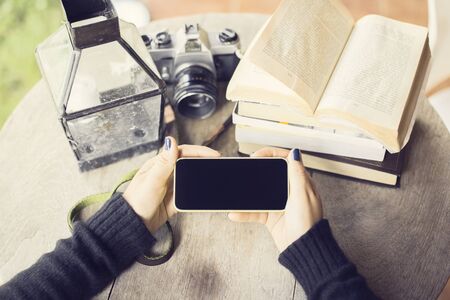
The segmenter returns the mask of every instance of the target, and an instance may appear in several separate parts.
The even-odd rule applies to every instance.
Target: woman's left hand
[[[320,198],[309,175],[306,171],[301,160],[301,152],[297,149],[290,152],[287,149],[270,148],[264,148],[252,154],[252,157],[287,157],[289,178],[289,198],[288,198],[285,211],[281,212],[233,212],[229,214],[229,218],[234,221],[241,222],[256,222],[265,224],[272,236],[280,252],[284,251],[287,247],[304,234],[316,223],[322,219],[322,207]]]
[[[173,183],[172,176],[176,161],[180,157],[219,157],[220,153],[212,149],[206,147],[194,145],[184,145],[178,146],[176,140],[171,137],[166,137],[163,152],[154,157],[145,163],[139,170],[123,194],[124,198],[141,218],[150,232],[154,233],[172,216],[176,213],[173,196]]]

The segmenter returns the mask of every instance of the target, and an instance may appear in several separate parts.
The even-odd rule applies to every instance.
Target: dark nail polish
[[[301,154],[299,149],[297,148],[296,147],[293,151],[292,156],[293,154],[293,159],[297,161],[301,161]]]
[[[171,147],[171,139],[168,137],[165,138],[164,147],[166,151],[170,149]]]

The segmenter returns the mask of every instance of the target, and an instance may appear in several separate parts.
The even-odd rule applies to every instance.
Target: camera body
[[[214,113],[217,103],[217,81],[229,81],[239,61],[238,52],[240,47],[239,36],[232,29],[225,29],[219,32],[206,32],[197,24],[186,24],[176,34],[172,34],[167,31],[142,36],[148,50],[160,73],[162,79],[169,85],[174,86],[174,94],[170,101],[177,112],[187,117],[203,119],[208,117]]]

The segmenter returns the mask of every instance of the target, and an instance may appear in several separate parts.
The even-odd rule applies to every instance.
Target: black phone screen
[[[183,158],[177,161],[176,166],[174,180],[175,206],[180,210],[256,210],[284,210],[288,196],[288,179],[287,162],[283,159],[277,158]]]

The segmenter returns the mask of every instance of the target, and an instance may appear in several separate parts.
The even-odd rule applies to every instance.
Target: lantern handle
[[[61,0],[61,2],[66,18],[69,23],[73,23],[95,17],[102,16],[106,17],[108,19],[113,18],[118,16],[113,5],[110,0]]]

